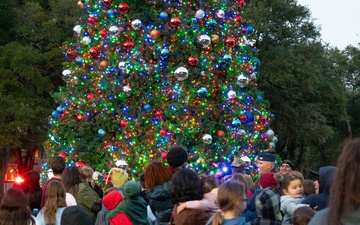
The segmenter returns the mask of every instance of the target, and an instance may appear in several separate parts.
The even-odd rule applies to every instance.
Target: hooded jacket
[[[164,183],[165,184],[155,186],[153,191],[147,193],[148,200],[150,207],[156,218],[157,224],[162,225],[167,225],[170,220],[173,209],[173,205],[171,201],[170,194],[170,185],[171,181],[168,181]]]
[[[333,166],[324,166],[326,167],[321,167],[319,170],[319,194],[312,194],[310,195],[302,201],[300,203],[307,204],[312,208],[318,211],[326,208],[328,204],[330,196],[330,189],[333,179],[335,172],[337,168]]]
[[[114,190],[104,196],[102,202],[105,208],[110,211],[110,210],[114,210],[118,204],[122,202],[124,199],[120,192],[116,190]],[[119,224],[126,225],[133,225],[133,224],[126,214],[122,212],[119,213],[114,216],[114,217],[109,220],[110,225],[121,225]]]
[[[144,199],[140,197],[140,186],[134,181],[129,181],[124,184],[123,191],[124,196],[125,200],[121,202],[116,206],[114,210],[110,210],[107,215],[107,219],[111,220],[113,218],[118,214],[122,212],[126,214],[133,224],[140,225],[148,225],[147,214],[147,207],[146,203]]]
[[[325,209],[316,213],[309,223],[308,225],[327,225],[329,224],[328,219],[329,209]],[[360,208],[358,209],[348,213],[343,219],[342,221],[341,221],[343,225],[352,225],[359,224],[360,218]]]

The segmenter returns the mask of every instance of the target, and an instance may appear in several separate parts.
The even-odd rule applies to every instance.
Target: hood
[[[282,216],[280,210],[280,196],[279,192],[276,188],[272,187],[270,187],[265,189],[256,196],[255,205],[256,203],[256,211],[258,215],[258,217],[266,219],[277,220],[282,220]]]
[[[138,198],[140,195],[140,187],[137,182],[133,181],[129,181],[125,183],[123,187],[124,198],[127,199],[131,199]]]
[[[123,196],[121,194],[118,190],[114,190],[104,196],[102,202],[104,206],[107,210],[113,210],[118,204],[124,200]]]
[[[322,193],[327,193],[327,195],[330,191],[330,188],[337,168],[333,166],[324,166],[326,167],[321,167],[319,170],[319,194]]]

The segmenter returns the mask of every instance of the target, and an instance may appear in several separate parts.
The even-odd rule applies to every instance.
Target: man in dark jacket
[[[317,211],[321,210],[327,207],[329,201],[330,193],[330,188],[337,168],[333,166],[324,166],[326,167],[321,167],[319,170],[319,194],[311,194],[305,199],[300,203],[307,204],[313,209]]]

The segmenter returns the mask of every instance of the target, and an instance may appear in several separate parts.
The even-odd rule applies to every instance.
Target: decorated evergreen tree
[[[234,157],[246,155],[253,160],[257,152],[274,148],[277,140],[269,126],[273,115],[267,110],[269,106],[257,88],[259,61],[255,56],[257,51],[251,38],[254,32],[250,24],[242,16],[245,5],[244,0],[203,1],[199,0],[150,0],[145,3],[146,12],[135,13],[137,5],[125,0],[84,0],[77,3],[86,11],[88,18],[82,18],[74,28],[75,39],[64,46],[64,54],[67,58],[64,64],[63,77],[67,85],[54,95],[59,105],[53,112],[50,119],[51,130],[45,148],[49,158],[59,154],[66,158],[68,164],[85,162],[91,164],[96,170],[107,172],[117,159],[123,159],[128,162],[133,175],[139,174],[150,161],[158,159],[166,160],[166,154],[171,146],[181,145],[188,151],[190,167],[198,171],[214,172],[226,169]]]

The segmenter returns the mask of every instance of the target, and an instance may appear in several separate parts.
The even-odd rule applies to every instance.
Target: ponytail
[[[221,225],[223,223],[223,219],[224,219],[221,211],[217,211],[219,212],[216,212],[212,218],[212,222],[211,225]]]

